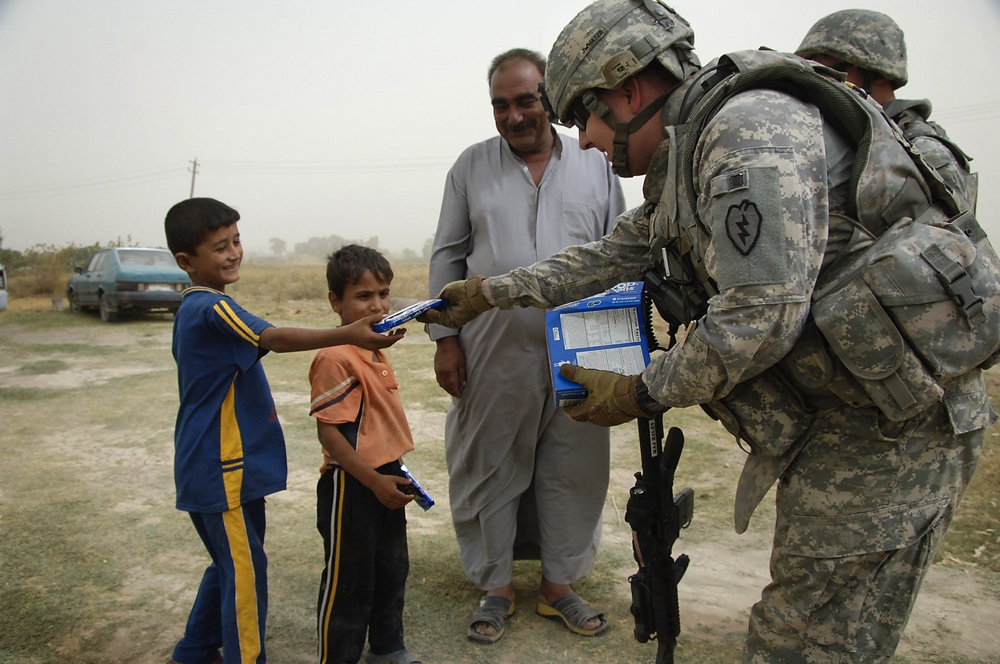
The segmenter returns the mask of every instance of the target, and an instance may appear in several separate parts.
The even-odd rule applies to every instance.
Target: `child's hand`
[[[360,319],[348,325],[342,327],[349,338],[345,342],[370,350],[377,350],[391,346],[405,336],[405,328],[396,328],[385,334],[380,334],[370,327],[384,318],[383,314],[375,314]]]
[[[403,493],[399,490],[398,485],[406,485],[410,484],[410,480],[396,475],[380,475],[375,486],[371,488],[381,503],[386,507],[390,509],[400,509],[413,500],[413,496]]]

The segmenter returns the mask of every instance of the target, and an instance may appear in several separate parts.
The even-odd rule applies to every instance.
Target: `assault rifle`
[[[692,489],[688,488],[672,496],[674,474],[683,446],[683,432],[677,427],[670,428],[665,446],[661,446],[663,435],[662,414],[654,418],[638,420],[643,471],[635,474],[636,484],[630,491],[625,518],[633,529],[633,552],[640,569],[629,578],[632,592],[631,612],[635,621],[634,637],[642,644],[654,639],[658,641],[656,664],[671,664],[680,628],[680,614],[677,587],[689,564],[689,557],[685,554],[672,558],[672,548],[682,529],[692,521],[694,496]]]
[[[663,445],[663,415],[658,413],[653,419],[639,418],[638,425],[642,471],[635,474],[636,482],[630,493],[625,517],[633,531],[633,552],[640,569],[629,578],[632,594],[631,612],[635,621],[634,636],[639,643],[657,640],[656,664],[672,664],[674,650],[680,631],[680,613],[677,587],[689,564],[689,556],[682,554],[674,558],[672,550],[681,530],[689,525],[693,517],[694,493],[690,487],[673,496],[674,475],[683,447],[683,431],[672,426]],[[653,303],[669,325],[671,346],[677,329],[682,323],[680,310],[684,307],[675,283],[658,275],[657,271],[650,269],[643,274],[647,340],[651,351],[659,348],[651,323]]]

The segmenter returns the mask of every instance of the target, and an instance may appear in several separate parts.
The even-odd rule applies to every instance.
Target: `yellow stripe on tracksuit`
[[[222,514],[234,568],[236,625],[239,636],[240,660],[241,664],[254,664],[261,652],[256,585],[256,578],[242,509],[232,509]]]
[[[241,491],[243,475],[243,454],[242,440],[235,409],[235,375],[220,409],[220,458],[222,465],[223,478],[228,508],[233,510],[241,504]]]
[[[333,524],[331,530],[331,549],[333,553],[333,558],[327,565],[329,572],[326,580],[325,597],[323,603],[323,623],[320,633],[320,664],[327,664],[327,658],[329,651],[328,637],[329,633],[329,625],[339,580],[339,570],[341,551],[341,541],[343,529],[343,513],[345,486],[344,479],[344,471],[339,468],[335,468],[328,472],[334,473],[335,491],[335,509],[332,513]]]
[[[221,300],[212,307],[218,315],[238,334],[257,347],[259,344],[259,336],[238,317],[225,300]]]

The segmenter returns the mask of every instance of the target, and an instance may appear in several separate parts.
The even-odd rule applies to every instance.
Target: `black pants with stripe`
[[[405,509],[391,510],[382,505],[371,491],[339,467],[332,467],[322,474],[317,486],[317,526],[323,538],[326,563],[321,579],[318,607],[319,664],[355,664],[362,657],[366,636],[374,654],[387,654],[404,648],[402,618],[406,580],[409,569]],[[382,474],[398,474],[398,461],[376,469]]]

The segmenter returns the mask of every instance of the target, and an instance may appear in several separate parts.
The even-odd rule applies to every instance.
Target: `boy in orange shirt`
[[[406,579],[409,567],[404,506],[414,498],[399,489],[411,482],[400,474],[401,457],[414,448],[392,367],[382,352],[348,345],[323,349],[316,355],[309,372],[312,398],[310,414],[315,417],[326,463],[317,487],[317,524],[324,541],[326,565],[321,578],[318,612],[319,664],[355,663],[361,658],[367,636],[369,647],[362,656],[368,664],[419,664],[404,646],[402,619]],[[390,284],[394,274],[387,260],[376,250],[351,244],[337,251],[328,261],[327,276],[330,304],[345,325],[375,313],[388,313]]]

